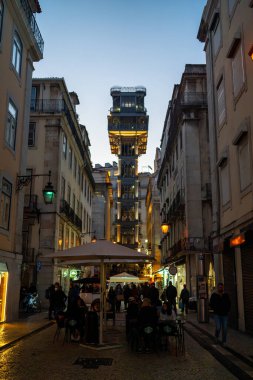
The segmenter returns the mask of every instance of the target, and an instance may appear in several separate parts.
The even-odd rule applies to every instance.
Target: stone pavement
[[[39,331],[53,324],[54,322],[49,321],[47,317],[49,312],[42,312],[40,313],[36,313],[27,317],[27,318],[20,319],[14,322],[8,323],[0,323],[0,350],[2,350],[29,336],[34,333]]]
[[[38,375],[37,371],[41,364],[47,361],[48,356],[55,360],[47,369],[49,380],[61,379],[61,368],[68,373],[67,379],[81,379],[85,375],[86,379],[97,380],[109,379],[113,380],[118,379],[144,379],[167,379],[168,371],[179,379],[202,379],[233,379],[237,378],[246,379],[252,378],[252,371],[247,371],[248,376],[242,377],[234,376],[218,361],[214,355],[210,355],[210,350],[203,349],[199,343],[186,333],[186,355],[175,356],[175,352],[144,355],[139,355],[130,351],[125,340],[124,327],[125,313],[117,314],[116,327],[112,326],[112,320],[108,321],[105,329],[104,340],[108,343],[120,344],[121,348],[110,350],[94,351],[73,343],[63,345],[63,332],[56,344],[52,343],[56,326],[52,326],[54,322],[48,321],[46,311],[12,323],[6,323],[0,324],[0,349],[3,353],[0,365],[0,379],[25,379],[29,378],[38,380],[44,378],[44,374]],[[253,338],[237,331],[229,329],[228,340],[228,347],[250,358],[253,353]],[[95,372],[91,369],[82,370],[80,366],[73,366],[74,361],[80,356],[86,358],[113,358],[113,366],[106,367],[102,365]],[[208,323],[198,323],[196,313],[192,312],[186,316],[186,327],[196,326],[196,334],[201,336],[201,329],[213,337],[214,325],[212,320]],[[24,365],[24,360],[30,360],[36,375],[28,371]],[[24,372],[21,377],[19,373],[19,367]],[[34,356],[38,358],[38,362],[34,362]],[[50,371],[54,371],[54,375],[50,377]],[[83,373],[78,376],[78,371]],[[42,333],[36,333],[44,329]],[[15,367],[11,365],[15,362]],[[106,375],[102,370],[106,370]]]
[[[238,352],[243,355],[253,359],[253,337],[247,334],[228,327],[227,347]],[[209,319],[209,323],[200,323],[197,321],[197,317],[196,313],[189,313],[185,318],[188,322],[201,329],[202,329],[214,337],[215,328],[215,324],[211,315]]]

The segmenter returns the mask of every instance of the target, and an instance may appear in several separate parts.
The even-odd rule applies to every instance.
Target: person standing
[[[172,281],[169,281],[169,284],[166,290],[166,294],[167,300],[169,304],[170,305],[174,308],[175,314],[176,312],[176,303],[177,291],[176,287],[172,285]]]
[[[56,282],[54,286],[54,291],[52,295],[52,306],[55,314],[56,316],[58,312],[60,312],[64,311],[65,307],[65,302],[66,304],[67,297],[63,291],[61,286],[60,286],[58,282]]]
[[[227,328],[228,314],[230,310],[231,306],[231,303],[230,298],[228,294],[224,292],[224,284],[220,282],[217,287],[217,292],[214,292],[211,296],[210,301],[210,305],[214,312],[215,328],[215,334],[216,342],[218,343],[219,336],[222,329],[222,339],[221,344],[224,345],[226,344],[227,334]]]
[[[186,314],[188,314],[189,299],[190,293],[189,295],[189,290],[187,288],[185,283],[183,286],[183,288],[180,295],[180,299],[179,299],[182,303],[182,305],[181,310],[183,314],[185,309]]]

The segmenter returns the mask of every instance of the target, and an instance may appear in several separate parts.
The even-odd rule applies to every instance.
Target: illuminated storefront
[[[5,314],[6,308],[6,297],[7,293],[8,275],[8,270],[6,264],[0,262],[0,322],[1,322],[5,321],[6,317],[6,312]]]

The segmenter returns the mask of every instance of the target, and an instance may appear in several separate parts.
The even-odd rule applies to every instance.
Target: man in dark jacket
[[[177,291],[176,287],[172,285],[172,281],[169,281],[169,284],[167,288],[166,289],[166,295],[169,305],[170,305],[174,308],[175,314],[176,312],[176,303]]]
[[[185,309],[186,314],[188,314],[189,298],[190,295],[188,290],[186,286],[186,283],[185,285],[184,283],[183,288],[180,295],[180,299],[182,303],[182,307],[181,309],[183,314]]]
[[[216,326],[215,335],[217,343],[218,343],[218,339],[220,334],[221,329],[222,331],[222,340],[221,344],[223,345],[226,344],[227,332],[227,326],[228,314],[230,310],[231,304],[229,296],[227,293],[224,293],[224,287],[223,283],[219,283],[217,287],[217,292],[213,293],[210,299],[210,305],[214,312],[215,326]]]

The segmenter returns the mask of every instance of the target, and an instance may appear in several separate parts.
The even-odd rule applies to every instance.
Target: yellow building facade
[[[0,321],[12,320],[18,317],[21,266],[22,260],[22,225],[24,196],[22,191],[16,192],[17,175],[23,174],[26,167],[28,128],[29,124],[30,100],[33,66],[33,62],[41,60],[43,55],[43,47],[44,43],[33,14],[41,11],[38,1],[0,0],[0,96],[1,100],[0,107],[0,200]]]

